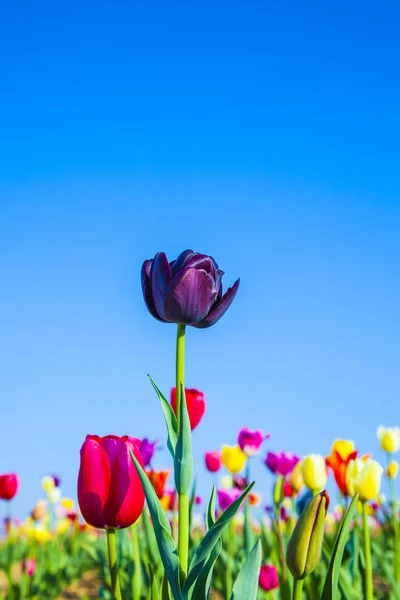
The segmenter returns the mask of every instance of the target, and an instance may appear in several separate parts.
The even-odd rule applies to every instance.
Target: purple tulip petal
[[[153,261],[153,259],[147,260],[143,263],[141,274],[141,280],[143,295],[147,308],[153,317],[161,321],[163,321],[159,316],[156,310],[153,300],[151,291],[150,276],[150,272]]]
[[[178,256],[178,258],[170,263],[172,277],[174,277],[179,271],[185,267],[188,260],[195,254],[192,250],[189,249],[184,251]]]
[[[240,279],[238,279],[231,288],[229,288],[219,301],[216,303],[210,312],[201,322],[193,323],[193,326],[199,328],[206,328],[211,326],[215,324],[226,312],[233,301],[235,297],[240,283]]]
[[[214,278],[203,270],[198,270],[191,268],[185,268],[174,277],[167,288],[164,307],[167,320],[175,323],[190,324],[202,321],[208,314],[215,301],[217,293],[215,289],[215,285]]]
[[[208,273],[215,279],[216,271],[218,268],[218,266],[213,258],[209,256],[199,253],[195,253],[190,259],[185,262],[185,268],[192,268],[205,270]]]
[[[165,253],[159,251],[156,255],[151,266],[150,275],[150,282],[152,297],[154,304],[154,306],[160,320],[165,321],[169,321],[165,314],[164,307],[164,301],[166,290],[171,279],[171,270]]]

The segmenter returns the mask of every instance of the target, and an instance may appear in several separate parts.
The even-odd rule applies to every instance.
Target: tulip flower
[[[60,487],[61,483],[61,481],[59,477],[53,474],[51,476],[53,479],[55,488],[56,487]]]
[[[386,428],[379,425],[377,432],[377,436],[381,446],[383,450],[389,453],[395,453],[399,451],[400,447],[400,427]]]
[[[344,496],[348,497],[347,480],[347,468],[350,461],[356,459],[358,453],[354,448],[354,443],[351,441],[338,439],[333,443],[330,456],[326,458],[326,465],[332,469],[336,483]]]
[[[249,506],[256,506],[256,507],[260,506],[262,498],[261,494],[257,492],[250,492],[248,495],[248,500]]]
[[[276,567],[270,564],[266,564],[261,566],[260,570],[259,579],[259,584],[260,588],[266,591],[277,589],[279,585],[278,575]]]
[[[28,577],[32,577],[34,574],[36,570],[36,560],[33,558],[28,558],[24,560],[23,560],[21,565],[22,569],[28,576]]]
[[[288,480],[284,480],[283,483],[283,496],[286,498],[290,498],[294,496],[296,492],[295,493],[295,489],[292,486],[290,481]]]
[[[381,478],[383,472],[383,468],[377,461],[373,460],[368,457],[364,457],[363,459],[357,459],[349,463],[347,474],[347,485],[350,495],[353,496],[358,492],[359,496],[361,502],[366,502],[377,498],[380,490]]]
[[[140,444],[139,449],[142,456],[143,462],[145,467],[149,465],[155,453],[157,441],[151,442],[146,438],[143,438]]]
[[[204,456],[205,460],[205,464],[208,471],[214,473],[219,471],[222,465],[221,456],[219,451],[209,451],[211,452],[206,452]]]
[[[399,469],[399,463],[396,461],[391,461],[388,465],[386,470],[386,474],[389,479],[394,479],[397,477]]]
[[[239,279],[223,295],[221,282],[224,272],[219,269],[213,257],[187,250],[179,255],[177,259],[169,263],[164,252],[157,253],[154,259],[146,260],[142,267],[142,287],[144,299],[149,312],[160,321],[204,328],[212,326],[223,316],[231,304],[237,292],[239,285]]]
[[[288,567],[295,580],[302,580],[316,568],[320,559],[324,533],[324,523],[329,504],[329,497],[328,492],[324,491],[313,497],[301,515],[296,525],[288,545],[286,557]]]
[[[154,488],[156,492],[158,498],[162,498],[164,494],[164,489],[168,478],[171,471],[156,471],[153,469],[146,471],[146,473]]]
[[[206,405],[205,401],[204,394],[196,389],[185,389],[186,402],[188,411],[191,430],[194,430],[200,422],[204,414],[206,409]],[[176,415],[176,388],[172,388],[171,393],[171,405]]]
[[[38,521],[43,519],[47,513],[47,502],[44,500],[38,500],[33,509],[31,513],[31,517],[34,521]]]
[[[120,437],[113,435],[103,437],[88,435],[81,449],[81,456],[78,483],[78,498],[80,509],[85,520],[94,527],[115,529],[128,527],[136,521],[142,512],[144,504],[144,492],[136,469],[130,456],[130,451],[143,467],[143,460],[139,450],[140,440],[127,436]]]
[[[269,438],[270,434],[265,435],[263,430],[251,430],[245,427],[240,430],[238,437],[238,444],[243,452],[249,457],[253,456],[259,453],[263,441]]]
[[[220,507],[223,512],[241,495],[241,491],[237,488],[232,488],[230,489],[220,489],[217,491],[218,501]]]
[[[13,473],[6,474],[0,475],[0,499],[6,500],[8,501],[14,498],[18,490],[19,482],[17,474]]]
[[[228,471],[233,474],[239,473],[243,468],[247,459],[247,455],[241,450],[239,446],[234,446],[222,445],[221,456],[222,462]]]
[[[280,452],[274,453],[269,451],[266,457],[265,463],[269,470],[273,473],[285,477],[291,473],[295,466],[300,460],[300,458],[292,453],[288,452]]]
[[[303,459],[302,464],[302,473],[305,486],[310,490],[314,492],[320,491],[325,487],[327,480],[327,472],[324,458],[320,455],[316,454],[310,454]]]
[[[302,463],[300,460],[294,467],[290,475],[289,479],[291,486],[294,491],[295,495],[296,494],[304,487],[304,481],[302,473]]]

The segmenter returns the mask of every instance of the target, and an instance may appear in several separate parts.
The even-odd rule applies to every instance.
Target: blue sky
[[[39,477],[53,471],[62,476],[64,493],[74,496],[80,448],[86,433],[113,433],[164,438],[164,427],[159,406],[145,375],[149,372],[166,393],[173,384],[175,327],[158,323],[147,312],[140,293],[141,262],[163,249],[172,260],[185,247],[213,255],[225,273],[225,287],[241,276],[240,292],[227,314],[214,328],[187,332],[187,384],[205,391],[209,412],[193,437],[202,494],[211,482],[202,468],[202,451],[234,442],[240,426],[261,427],[273,434],[267,448],[327,453],[336,436],[354,439],[361,451],[381,457],[375,434],[377,424],[398,424],[400,204],[399,149],[400,111],[398,8],[393,1],[378,9],[373,3],[332,4],[204,3],[198,5],[183,3],[73,3],[9,4],[4,7],[0,28],[1,74],[0,147],[0,395],[2,399],[1,471],[17,470],[23,483],[14,509],[23,516],[40,493]],[[260,490],[266,491],[272,481],[257,460],[254,469]],[[157,458],[157,466],[170,465],[166,451]]]

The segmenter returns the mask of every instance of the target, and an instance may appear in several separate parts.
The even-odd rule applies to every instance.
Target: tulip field
[[[206,497],[198,498],[193,470],[192,431],[200,426],[206,408],[203,392],[185,387],[185,332],[187,327],[209,328],[225,315],[239,290],[239,278],[224,294],[222,286],[223,272],[212,257],[186,250],[170,263],[162,251],[142,265],[142,293],[150,315],[176,332],[176,386],[171,390],[161,390],[151,378],[155,405],[160,407],[166,422],[166,444],[173,460],[173,472],[154,469],[153,460],[159,445],[151,438],[138,439],[132,430],[122,437],[89,435],[82,442],[76,500],[62,496],[62,482],[54,473],[42,478],[43,498],[33,501],[30,515],[14,515],[13,500],[19,492],[19,473],[0,474],[0,495],[3,520],[0,556],[0,597],[12,600],[33,599],[102,598],[112,600],[303,600],[345,600],[400,599],[400,525],[395,483],[398,471],[395,455],[400,449],[400,427],[378,426],[376,434],[381,450],[377,456],[359,454],[353,441],[341,439],[332,440],[325,455],[298,456],[287,449],[274,448],[273,439],[263,430],[244,427],[238,432],[236,445],[204,450],[204,469],[213,474],[215,484]],[[275,478],[269,497],[261,496],[251,474],[255,456]],[[335,492],[331,499],[327,489],[329,483]]]

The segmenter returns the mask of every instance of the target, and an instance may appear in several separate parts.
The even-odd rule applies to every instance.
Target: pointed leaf
[[[192,435],[187,407],[185,390],[181,383],[180,396],[180,430],[178,433],[178,438],[176,443],[174,461],[174,466],[175,484],[178,494],[187,494],[189,490],[192,474],[193,467],[192,448]]]
[[[341,563],[345,547],[348,537],[352,518],[356,509],[358,500],[358,494],[356,494],[353,499],[342,522],[336,539],[324,585],[321,600],[336,600],[338,592],[338,587]]]
[[[176,445],[178,436],[178,429],[176,416],[170,404],[150,376],[148,376],[150,381],[158,396],[161,402],[161,406],[164,414],[165,420],[167,426],[168,436],[167,446],[173,458],[174,458]]]
[[[241,507],[241,505],[248,494],[256,482],[252,482],[244,491],[220,516],[215,523],[209,530],[199,545],[192,559],[189,572],[182,591],[186,594],[194,583],[203,567],[207,561],[213,549],[217,543],[223,531],[229,522]]]
[[[259,578],[262,556],[262,550],[261,541],[258,540],[245,561],[233,586],[231,600],[256,600],[259,584]]]
[[[160,597],[157,581],[151,563],[148,564],[149,569],[150,583],[150,593],[149,600],[161,600]]]
[[[162,562],[174,596],[174,600],[183,600],[179,582],[179,562],[177,550],[171,534],[170,524],[157,496],[153,486],[149,480],[145,472],[131,451],[130,453],[131,457],[141,481],[145,494],[152,521],[153,526]]]

